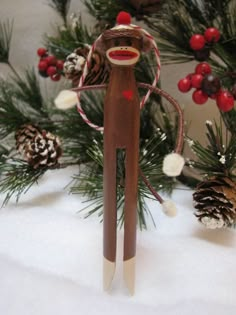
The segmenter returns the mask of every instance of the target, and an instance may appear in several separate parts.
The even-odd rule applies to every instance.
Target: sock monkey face
[[[142,48],[143,42],[142,36],[138,31],[130,29],[112,29],[104,32],[102,36],[102,41],[104,49],[105,47],[105,52],[108,59],[112,65],[129,66],[135,65],[139,59]]]
[[[140,55],[141,44],[139,39],[128,37],[115,37],[115,38],[107,40],[106,45],[107,49],[106,51],[106,55],[111,64],[124,66],[128,66],[135,65],[139,59]]]

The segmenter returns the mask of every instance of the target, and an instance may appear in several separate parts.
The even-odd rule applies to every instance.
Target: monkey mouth
[[[138,54],[132,51],[124,50],[114,50],[110,52],[109,53],[109,57],[116,60],[128,60],[138,57]]]

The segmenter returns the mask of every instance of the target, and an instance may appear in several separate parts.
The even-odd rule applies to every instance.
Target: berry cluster
[[[39,48],[37,51],[38,56],[40,57],[40,62],[39,60],[38,67],[39,73],[41,76],[46,78],[49,77],[54,81],[59,81],[63,72],[63,67],[64,63],[62,60],[58,60],[55,56],[51,55],[49,55],[48,51],[44,48]]]
[[[195,59],[199,61],[203,61],[207,60],[210,54],[210,50],[213,45],[214,44],[219,41],[220,37],[220,33],[218,29],[212,27],[205,30],[204,35],[199,34],[195,34],[191,37],[189,42],[190,46],[194,52]]]
[[[206,62],[202,62],[197,65],[195,69],[195,73],[190,74],[185,77],[178,82],[178,89],[184,93],[188,92],[192,88],[196,88],[192,95],[192,98],[195,103],[201,105],[207,102],[208,98],[209,97],[216,100],[216,103],[219,109],[224,112],[227,112],[233,109],[234,105],[234,99],[236,99],[236,94],[234,91],[234,86],[230,93],[229,91],[222,88],[221,80],[217,77],[213,75],[210,65]]]

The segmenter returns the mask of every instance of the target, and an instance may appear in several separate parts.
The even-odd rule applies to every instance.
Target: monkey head
[[[102,39],[105,47],[106,55],[109,61],[112,65],[127,66],[131,66],[136,64],[139,59],[142,48],[142,44],[143,40],[141,35],[139,31],[129,29],[121,30],[108,30],[103,33]]]
[[[117,21],[117,25],[111,29],[103,32],[102,36],[97,40],[96,44],[97,48],[99,47],[106,54],[107,58],[112,65],[127,66],[132,66],[136,64],[139,58],[142,51],[146,52],[152,48],[152,44],[149,38],[143,34],[141,28],[135,28],[131,23],[131,17],[129,13],[121,11],[118,15],[116,21]]]

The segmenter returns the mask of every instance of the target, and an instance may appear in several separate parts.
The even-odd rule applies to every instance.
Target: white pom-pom
[[[176,216],[177,212],[177,210],[175,204],[170,200],[165,200],[164,202],[163,200],[162,207],[163,211],[167,216],[172,217]]]
[[[55,104],[57,108],[64,110],[74,107],[77,104],[78,100],[77,93],[69,90],[64,90],[60,92],[54,101]]]
[[[172,153],[165,156],[163,163],[163,167],[162,169],[165,174],[172,177],[180,175],[181,172],[185,163],[184,159],[180,154],[176,153]]]

